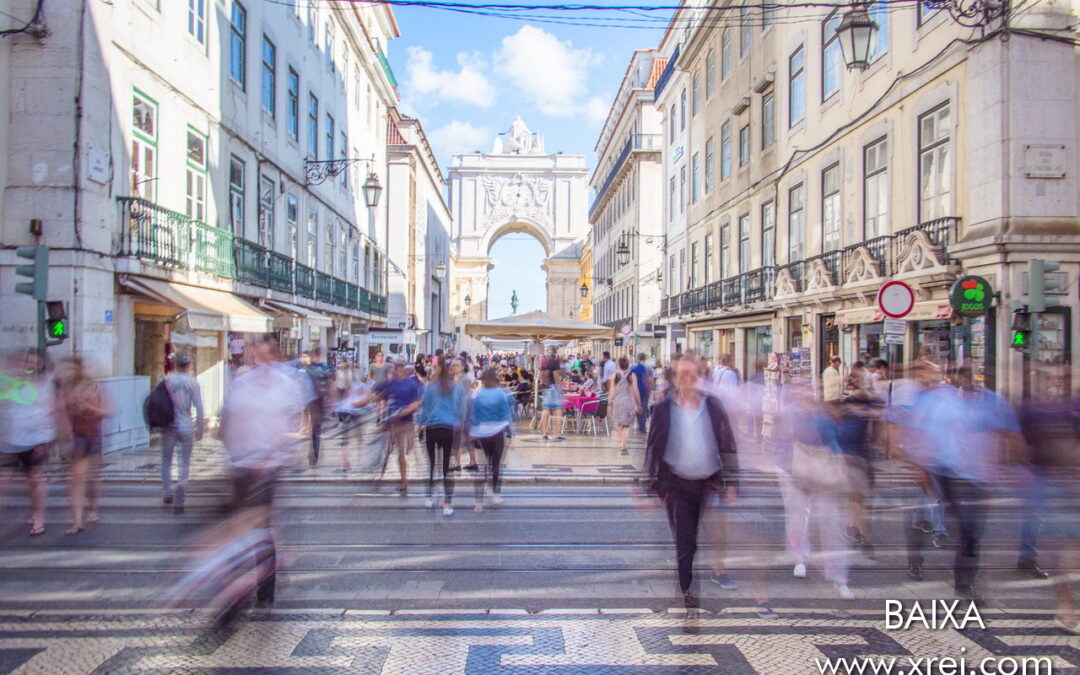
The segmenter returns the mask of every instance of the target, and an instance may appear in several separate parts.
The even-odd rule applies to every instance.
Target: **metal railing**
[[[614,182],[620,171],[630,156],[632,151],[643,150],[660,150],[662,146],[662,134],[630,134],[616,158],[604,181],[590,207],[589,213],[591,218],[596,209],[603,200],[606,194]]]
[[[333,303],[333,277],[321,272],[315,271],[315,299],[322,302]]]
[[[341,306],[348,307],[349,296],[348,291],[347,282],[337,278],[333,278],[332,287],[332,300],[333,304]]]
[[[164,266],[210,273],[229,278],[233,275],[232,254],[232,234],[226,231],[206,224],[138,197],[118,197],[122,212],[123,229],[120,244],[120,255],[137,257],[153,261]]]
[[[669,80],[673,77],[680,52],[681,45],[678,45],[673,52],[664,70],[659,77],[654,87],[654,101],[660,98],[662,92]]]
[[[293,269],[294,261],[292,257],[271,250],[268,255],[268,268],[269,287],[276,290],[293,293],[294,273]]]
[[[315,295],[315,282],[314,271],[311,267],[298,263],[294,265],[295,273],[295,291],[297,294],[310,299],[314,299]]]
[[[244,239],[237,238],[234,243],[234,250],[238,280],[264,286],[268,286],[269,268],[267,256],[267,249],[259,245]]]

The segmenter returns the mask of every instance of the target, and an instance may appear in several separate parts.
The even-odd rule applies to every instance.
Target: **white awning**
[[[326,328],[332,327],[333,321],[330,317],[312,310],[287,302],[271,299],[265,301],[268,309],[294,315],[296,317],[306,322],[311,326]],[[282,319],[287,317],[279,317],[278,322]],[[289,326],[278,326],[281,327],[291,327]]]
[[[272,317],[236,295],[225,291],[141,277],[126,276],[121,278],[121,283],[160,301],[177,307],[182,310],[191,328],[197,330],[230,331],[260,333],[272,330]]]

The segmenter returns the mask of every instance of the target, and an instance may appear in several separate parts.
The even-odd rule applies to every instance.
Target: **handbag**
[[[846,489],[848,484],[848,467],[844,456],[833,452],[826,446],[807,444],[794,439],[792,452],[791,475],[796,482],[805,486],[830,491],[840,491]]]

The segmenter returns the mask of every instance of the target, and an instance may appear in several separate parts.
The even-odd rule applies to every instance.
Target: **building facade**
[[[450,349],[453,335],[449,313],[450,213],[444,197],[446,182],[419,121],[392,110],[387,125],[388,180],[386,194],[388,212],[386,241],[389,266],[388,328],[401,330],[402,343],[391,344],[390,351],[404,350],[411,359],[417,354],[432,354],[438,349]]]
[[[594,321],[615,329],[615,339],[594,341],[594,352],[610,351],[613,356],[632,356],[640,351],[656,357],[658,344],[654,336],[654,324],[658,323],[663,272],[663,195],[655,189],[663,180],[661,116],[654,101],[654,89],[667,63],[656,49],[636,51],[631,59],[595,148],[598,160],[590,182],[595,194],[589,214],[593,246],[593,281],[591,293]]]
[[[79,352],[89,358],[100,373],[152,383],[168,369],[170,353],[191,352],[209,410],[218,410],[230,364],[255,333],[276,331],[287,355],[317,347],[342,356],[363,353],[368,327],[386,325],[385,200],[369,210],[363,189],[369,176],[386,185],[386,116],[398,99],[384,49],[399,30],[387,7],[353,5],[343,12],[313,3],[214,2],[180,3],[139,0],[109,3],[56,0],[49,3],[45,34],[4,37],[8,85],[3,219],[0,234],[0,348],[33,346],[35,308],[27,296],[14,294],[14,247],[38,243],[51,247],[49,296],[67,303],[71,338],[51,353]],[[42,236],[32,236],[27,224],[40,219]]]
[[[689,155],[688,188],[668,198],[669,228],[674,203],[686,200],[686,266],[668,259],[675,271],[661,309],[670,330],[687,334],[683,344],[713,359],[730,352],[745,378],[763,371],[775,353],[797,375],[815,378],[830,357],[838,354],[846,364],[881,357],[898,364],[925,357],[944,367],[971,366],[977,383],[1017,399],[1031,394],[1041,373],[1051,367],[1066,375],[1055,387],[1076,391],[1071,339],[1078,327],[1076,293],[1061,294],[1060,305],[1032,318],[1032,350],[1009,349],[1014,307],[1028,304],[1027,270],[1030,259],[1057,260],[1062,290],[1075,284],[1080,250],[1076,144],[1078,116],[1076,47],[1051,38],[1075,22],[1067,7],[1037,2],[1006,27],[991,21],[984,37],[974,37],[942,8],[872,5],[869,14],[879,26],[867,70],[847,70],[836,31],[846,7],[759,9],[755,5],[718,16],[703,8],[683,34],[674,67],[683,74],[688,112],[684,153],[674,141],[664,144],[665,164]],[[875,300],[880,287],[892,280],[908,283],[917,297],[900,336],[889,337]],[[983,277],[997,296],[990,311],[978,317],[957,317],[949,301],[951,285],[964,274]],[[666,139],[684,127],[681,90],[678,107],[664,107]]]

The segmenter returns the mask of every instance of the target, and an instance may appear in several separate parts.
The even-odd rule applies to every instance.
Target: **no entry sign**
[[[915,303],[915,293],[909,285],[901,281],[889,281],[880,288],[876,298],[879,309],[887,316],[895,319],[903,318],[911,312]]]

